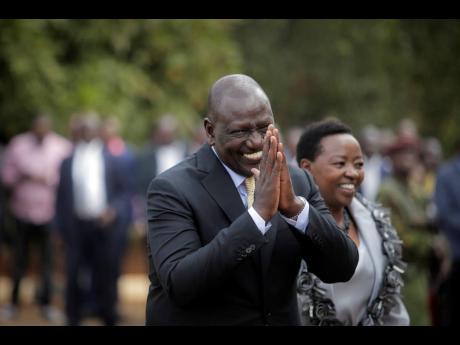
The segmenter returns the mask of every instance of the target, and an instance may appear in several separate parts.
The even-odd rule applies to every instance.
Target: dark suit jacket
[[[150,286],[147,301],[146,325],[261,325],[265,324],[286,325],[299,325],[296,297],[296,278],[302,257],[306,260],[310,269],[324,281],[331,282],[348,281],[353,274],[358,260],[358,250],[351,239],[338,229],[310,176],[298,168],[292,168],[291,175],[296,193],[306,198],[310,202],[309,223],[305,236],[301,234],[277,213],[271,221],[273,225],[265,235],[261,234],[244,206],[230,176],[206,143],[198,152],[153,180],[148,189],[148,249],[150,268]]]

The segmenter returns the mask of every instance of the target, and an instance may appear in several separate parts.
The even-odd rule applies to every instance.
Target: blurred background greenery
[[[57,130],[68,135],[68,122],[72,114],[81,111],[95,111],[105,116],[115,116],[120,120],[122,133],[127,140],[138,145],[144,142],[151,123],[165,113],[173,113],[181,120],[183,135],[188,135],[206,111],[207,92],[213,82],[223,74],[246,73],[258,80],[270,97],[277,122],[283,128],[307,123],[325,116],[335,116],[351,125],[356,130],[369,123],[384,127],[394,128],[402,117],[414,119],[422,136],[436,136],[441,140],[446,153],[450,153],[460,132],[460,21],[454,20],[175,20],[168,19],[154,20],[4,20],[0,21],[0,141],[4,142],[29,127],[31,118],[39,111],[49,112],[53,116]]]

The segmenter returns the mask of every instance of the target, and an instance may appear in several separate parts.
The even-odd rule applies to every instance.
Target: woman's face
[[[335,134],[321,138],[320,145],[320,152],[314,161],[309,161],[304,158],[301,162],[301,167],[308,170],[314,178],[326,203],[332,212],[337,211],[350,204],[358,188],[364,179],[363,158],[362,152],[358,142],[351,134]]]

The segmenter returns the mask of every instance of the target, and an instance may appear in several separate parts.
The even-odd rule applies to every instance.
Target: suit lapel
[[[237,219],[241,214],[245,212],[245,208],[242,202],[239,194],[233,183],[232,179],[214,153],[209,145],[205,144],[197,153],[197,167],[208,174],[202,179],[202,184],[211,196],[225,213],[231,222]]]
[[[235,187],[231,178],[208,144],[205,144],[197,153],[197,165],[198,169],[208,173],[203,179],[202,184],[227,216],[231,222],[235,221],[240,215],[247,210],[241,200],[239,193]],[[279,214],[276,214],[271,221],[272,225],[266,234],[267,242],[253,258],[254,265],[262,267],[261,273],[264,285],[269,284],[268,279],[268,271],[271,261],[271,257],[277,234],[277,230],[279,225]]]

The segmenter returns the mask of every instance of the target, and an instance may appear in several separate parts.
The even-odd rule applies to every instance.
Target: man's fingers
[[[267,173],[270,173],[272,170],[275,163],[277,150],[277,142],[276,138],[272,135],[270,138],[270,148],[268,154],[266,166],[265,168],[267,169]]]
[[[261,162],[259,166],[260,171],[266,171],[267,159],[269,152],[270,145],[271,131],[269,130],[267,130],[266,135],[264,138],[264,142],[263,146],[262,157]]]
[[[281,142],[279,134],[279,130],[277,128],[273,128],[273,135],[277,138],[278,142]]]
[[[287,175],[289,175],[288,168],[288,164],[285,153],[284,149],[284,145],[281,143],[279,143],[278,147],[278,151],[282,156],[282,164],[281,168],[282,176],[281,174],[282,179]]]
[[[277,139],[278,143],[281,143],[281,139],[279,130],[276,128],[273,129],[273,134]]]
[[[280,174],[282,168],[283,160],[283,154],[282,156],[281,152],[276,152],[276,157],[273,170],[273,173],[276,177],[277,176]]]
[[[251,171],[252,172],[254,176],[256,181],[259,179],[260,174],[260,170],[256,169],[257,168],[252,168]]]
[[[278,151],[282,153],[283,155],[283,159],[285,158],[284,151],[284,147],[281,141],[279,129],[275,128],[274,127],[273,134],[277,139],[278,145]]]
[[[282,143],[280,142],[278,142],[278,152],[282,154],[283,158],[283,162],[285,158],[284,152],[284,148]]]

